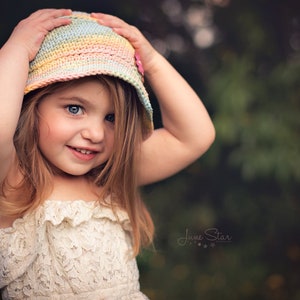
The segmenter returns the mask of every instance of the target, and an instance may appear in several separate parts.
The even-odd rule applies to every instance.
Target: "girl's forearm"
[[[0,125],[1,147],[5,146],[5,144],[11,142],[17,125],[24,94],[24,89],[28,73],[28,58],[26,53],[22,52],[20,48],[9,44],[9,42],[4,45],[0,51],[0,102],[1,106],[0,115]]]
[[[20,113],[28,70],[28,59],[17,46],[15,47],[8,44],[5,44],[0,51],[0,104],[1,108],[0,113],[0,182],[5,179],[13,163],[15,153],[13,139]]]
[[[177,71],[171,65],[164,57],[157,53],[151,64],[151,69],[146,70],[146,76],[159,102],[164,129],[168,131],[172,135],[183,145],[184,145],[194,152],[196,157],[199,156],[208,149],[215,137],[215,132],[213,124],[202,102],[196,93]]]

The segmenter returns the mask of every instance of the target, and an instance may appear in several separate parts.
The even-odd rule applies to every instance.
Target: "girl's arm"
[[[59,26],[70,23],[70,19],[58,17],[70,14],[71,10],[44,9],[46,10],[40,10],[32,14],[27,18],[23,20],[16,26],[7,42],[3,46],[0,51],[0,142],[0,182],[5,178],[12,165],[15,151],[13,143],[13,138],[19,117],[24,94],[24,90],[28,74],[29,63],[35,56],[46,34],[51,30]]]
[[[170,65],[168,61],[155,50],[141,33],[138,29],[113,16],[97,13],[91,15],[97,19],[100,24],[111,27],[114,31],[128,39],[140,56],[144,69],[146,77],[150,85],[158,100],[162,116],[163,128],[155,130],[148,139],[143,142],[140,160],[139,179],[140,184],[148,184],[163,179],[176,173],[194,161],[199,157],[207,150],[214,140],[215,136],[215,130],[211,120],[204,106],[198,96],[189,85],[175,69]]]
[[[195,92],[181,76],[168,62],[164,57],[156,53],[153,58],[151,67],[145,73],[150,85],[158,100],[162,116],[163,128],[155,130],[149,139],[144,142],[142,148],[142,162],[140,176],[141,183],[145,184],[160,180],[174,174],[189,165],[203,154],[210,146],[214,140],[215,136],[215,130],[211,120],[203,104]]]

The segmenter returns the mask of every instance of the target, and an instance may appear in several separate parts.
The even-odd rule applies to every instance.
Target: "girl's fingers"
[[[67,25],[71,23],[71,19],[66,17],[72,13],[72,11],[68,9],[45,9],[34,12],[27,18],[22,20],[15,28],[9,40],[14,40],[19,45],[28,52],[29,60],[32,60],[35,56],[41,44],[48,32],[59,26]]]
[[[22,25],[18,27],[24,28],[24,26],[28,27],[32,27],[33,30],[38,30],[43,27],[47,30],[51,30],[54,28],[64,24],[69,24],[71,19],[67,18],[61,18],[69,15],[73,12],[71,10],[63,9],[56,10],[54,9],[43,9],[45,10],[40,10],[33,13],[27,18],[18,23]]]
[[[105,14],[101,13],[92,13],[91,16],[92,17],[96,19],[99,24],[110,27],[114,29],[119,28],[125,28],[130,26],[130,25],[121,19],[112,15]]]
[[[115,16],[101,13],[92,13],[91,16],[92,17],[96,19],[98,23],[105,26],[110,27],[116,31],[122,32],[126,37],[130,37],[130,36],[134,37],[132,34],[133,32],[135,36],[139,31],[136,27],[131,25],[127,23],[123,20]]]
[[[117,33],[130,41],[134,47],[138,46],[137,44],[141,37],[139,30],[135,27],[131,25],[130,25],[121,19],[117,17],[111,15],[100,13],[93,13],[90,15],[94,18],[96,18],[98,23],[100,24],[111,28]]]
[[[56,18],[64,16],[67,16],[71,14],[72,12],[72,10],[70,9],[40,9],[42,10],[38,10],[32,13],[28,18],[37,18],[46,17],[44,18],[52,17]]]
[[[53,29],[62,25],[66,25],[70,23],[71,22],[69,18],[61,18],[71,15],[72,11],[69,9],[43,9],[45,10],[40,10],[35,13],[37,14],[34,13],[28,18],[29,22],[31,20],[40,24],[44,24],[45,28],[49,31]]]

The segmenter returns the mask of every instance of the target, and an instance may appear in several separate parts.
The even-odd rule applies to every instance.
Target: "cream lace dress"
[[[139,290],[139,274],[136,261],[131,255],[132,247],[130,235],[130,225],[128,215],[123,211],[118,211],[117,216],[108,207],[97,205],[93,202],[87,202],[79,200],[73,201],[58,201],[48,200],[34,213],[28,214],[14,222],[11,228],[0,229],[0,286],[2,294],[2,299],[73,299],[107,299],[111,300],[116,299],[131,300],[148,298]]]

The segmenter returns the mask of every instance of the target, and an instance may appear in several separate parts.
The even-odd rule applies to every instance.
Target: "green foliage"
[[[210,98],[216,107],[214,120],[218,135],[218,141],[219,147],[232,146],[231,152],[228,158],[231,165],[240,167],[244,179],[252,179],[256,177],[275,177],[279,181],[300,180],[300,158],[298,154],[300,150],[299,131],[300,125],[298,96],[300,92],[297,82],[300,67],[292,64],[280,64],[270,71],[267,77],[256,72],[255,67],[248,58],[235,58],[229,62],[226,62],[216,74],[211,77],[210,86]]]
[[[299,135],[300,124],[299,79],[300,68],[298,55],[287,43],[284,37],[294,33],[287,25],[294,16],[293,11],[284,4],[265,1],[236,1],[221,9],[215,9],[215,23],[220,31],[221,40],[211,48],[204,51],[188,48],[181,60],[178,55],[170,56],[197,90],[200,78],[204,84],[199,90],[212,115],[217,133],[216,142],[206,155],[183,172],[165,182],[144,189],[145,197],[153,211],[157,225],[156,252],[147,252],[140,257],[142,269],[142,285],[153,299],[266,299],[295,300],[300,298],[299,279],[300,252],[299,223],[300,142]],[[205,230],[215,228],[224,234],[232,237],[231,243],[216,242],[214,247],[208,242],[205,249]],[[177,240],[185,235],[186,229],[196,240],[181,247]],[[187,56],[195,64],[192,69],[186,61]],[[181,1],[188,7],[189,1]],[[145,264],[148,269],[143,271]]]

